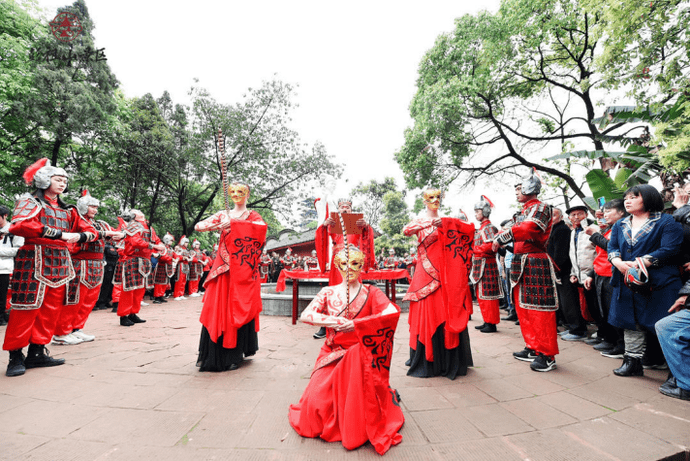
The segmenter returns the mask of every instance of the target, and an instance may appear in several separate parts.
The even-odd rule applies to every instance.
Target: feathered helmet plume
[[[67,178],[69,177],[64,169],[52,166],[50,162],[47,158],[43,158],[28,167],[23,174],[23,178],[28,187],[34,184],[36,188],[43,190],[48,189],[51,183],[51,178],[54,176],[63,176]]]

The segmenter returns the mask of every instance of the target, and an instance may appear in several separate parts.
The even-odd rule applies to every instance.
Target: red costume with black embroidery
[[[151,273],[152,269],[151,258],[153,245],[161,243],[153,228],[143,221],[133,220],[125,230],[125,244],[121,259],[122,263],[122,289],[117,314],[121,317],[136,314],[140,311],[142,301],[147,288],[153,288]]]
[[[83,328],[98,299],[104,275],[105,267],[104,253],[105,247],[105,232],[112,229],[106,222],[90,219],[78,214],[79,218],[89,222],[98,234],[98,238],[93,241],[74,244],[69,245],[73,266],[75,270],[75,278],[68,283],[65,305],[61,311],[55,331],[56,336],[66,335]]]
[[[221,215],[228,212],[221,211],[194,226],[199,231],[221,230],[218,252],[204,285],[205,291],[200,319],[203,326],[201,335],[197,365],[201,371],[219,371],[226,370],[242,361],[244,356],[253,355],[258,348],[259,315],[262,309],[259,269],[261,250],[265,242],[267,227],[260,215],[254,211],[246,210],[237,218],[230,219],[231,229],[222,229]]]
[[[473,249],[472,268],[470,280],[475,287],[475,291],[484,322],[495,325],[500,322],[499,301],[504,297],[503,286],[500,280],[496,254],[492,249],[493,241],[498,233],[498,229],[492,225],[489,219],[484,219],[475,233]]]
[[[175,267],[173,263],[173,259],[174,251],[170,245],[166,244],[166,250],[159,255],[158,262],[154,271],[153,279],[154,285],[154,298],[162,298],[166,292],[170,282],[170,278],[174,275]]]
[[[339,284],[342,280],[342,276],[333,263],[333,258],[338,252],[344,248],[344,236],[341,234],[332,233],[329,226],[322,225],[317,229],[315,242],[319,264],[324,272],[327,266],[328,258],[328,244],[330,239],[332,247],[332,255],[330,263],[329,282],[330,286]],[[363,272],[376,267],[376,257],[374,251],[374,234],[372,228],[368,225],[362,228],[362,234],[348,234],[347,239],[348,243],[357,247],[365,254],[365,262]]]
[[[408,291],[403,300],[410,301],[409,323],[410,327],[410,376],[425,377],[441,375],[453,379],[458,375],[466,375],[468,366],[474,365],[469,346],[469,336],[466,328],[472,306],[471,293],[469,289],[469,272],[471,263],[474,226],[454,218],[442,218],[442,227],[433,226],[434,217],[417,217],[403,228],[404,236],[417,235],[418,241],[416,270]]]
[[[69,209],[58,199],[50,201],[39,191],[35,196],[25,195],[17,201],[9,231],[11,234],[24,237],[25,242],[16,255],[14,271],[11,284],[11,305],[12,309],[4,340],[3,349],[9,351],[20,349],[30,344],[45,345],[51,341],[59,314],[64,304],[67,284],[76,276],[67,243],[60,239],[61,234],[69,232],[82,233],[82,241],[91,241],[97,238],[97,233],[91,224],[80,218],[75,209]]]
[[[389,372],[395,330],[399,316],[399,311],[389,315],[381,315],[391,302],[376,286],[363,285],[348,307],[334,286],[323,288],[306,309],[301,319],[308,324],[312,320],[319,326],[334,318],[333,327],[354,319],[355,331],[341,332],[331,327],[326,328],[326,339],[318,357],[308,385],[298,404],[289,406],[289,422],[297,433],[304,437],[319,437],[328,442],[341,441],[345,448],[351,450],[370,442],[378,453],[383,454],[393,445],[399,444],[403,439],[399,433],[404,421],[397,394],[389,385]]]
[[[552,214],[551,207],[535,198],[524,203],[520,214],[513,218],[513,225],[498,234],[496,241],[502,244],[514,241],[514,255],[510,273],[512,296],[518,315],[521,330],[527,347],[546,356],[553,356],[558,354],[557,332],[555,312],[558,307],[556,284],[557,279],[553,263],[546,251],[547,243],[552,227]]]

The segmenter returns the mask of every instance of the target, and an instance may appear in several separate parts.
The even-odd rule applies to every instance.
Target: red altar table
[[[317,279],[322,278],[328,279],[329,274],[314,270],[307,271],[301,270],[294,270],[290,271],[283,269],[280,274],[276,286],[276,291],[281,292],[285,290],[286,286],[286,280],[289,279],[293,281],[293,289],[292,324],[296,324],[298,312],[299,296],[299,280]],[[386,280],[386,294],[393,303],[396,303],[395,281],[404,278],[410,280],[409,274],[406,269],[396,269],[392,270],[372,270],[360,273],[360,279],[364,281],[369,280]]]

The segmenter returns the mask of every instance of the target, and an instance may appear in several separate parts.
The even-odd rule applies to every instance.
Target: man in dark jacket
[[[561,283],[557,285],[559,305],[558,317],[561,322],[565,323],[564,311],[570,309],[579,311],[579,295],[576,286],[570,282],[570,274],[572,266],[569,254],[571,230],[563,220],[563,213],[559,208],[553,208],[553,226],[547,247],[547,252],[556,264],[556,274]],[[570,326],[566,324],[568,329],[565,330],[566,334],[569,330]]]

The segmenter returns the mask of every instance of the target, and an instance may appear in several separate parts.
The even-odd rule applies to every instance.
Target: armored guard
[[[97,232],[89,222],[80,218],[75,210],[68,208],[59,196],[67,188],[68,176],[64,169],[51,166],[46,157],[26,169],[23,178],[28,186],[34,185],[36,189],[33,193],[22,196],[16,204],[9,232],[25,238],[24,245],[18,250],[11,285],[12,292],[11,301],[12,310],[5,334],[3,349],[10,352],[10,359],[7,370],[7,376],[16,376],[24,374],[26,369],[62,365],[65,359],[55,359],[49,356],[45,347],[52,339],[60,312],[64,304],[67,284],[76,276],[67,244],[91,242],[97,238]],[[23,355],[22,349],[29,345],[27,357]]]

